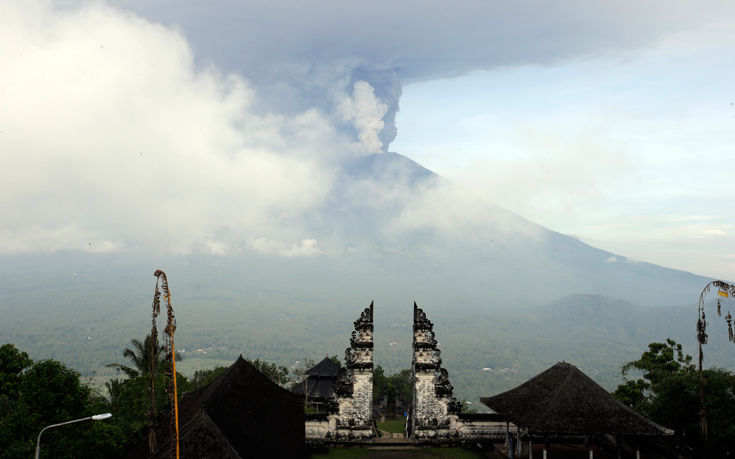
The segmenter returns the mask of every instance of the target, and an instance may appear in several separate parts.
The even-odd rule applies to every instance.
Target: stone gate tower
[[[373,302],[365,309],[354,323],[354,330],[351,335],[350,346],[345,351],[346,371],[341,371],[335,390],[337,407],[334,426],[335,437],[349,439],[371,438],[375,435],[372,424],[373,398]]]
[[[442,360],[440,351],[437,346],[432,322],[428,320],[423,310],[414,302],[413,343],[413,401],[409,423],[410,436],[418,440],[449,439],[458,435],[456,423],[461,406],[459,402],[452,396],[453,388],[449,381],[448,372],[441,367]]]
[[[496,439],[505,431],[499,431],[493,415],[461,414],[461,405],[453,396],[453,389],[446,370],[441,367],[442,361],[433,330],[433,325],[414,301],[413,344],[413,401],[408,422],[409,436],[419,443],[450,443],[469,440]],[[373,303],[371,303],[354,323],[354,330],[351,335],[350,347],[345,350],[346,368],[341,369],[334,387],[335,398],[327,402],[327,412],[306,414],[305,435],[307,441],[314,444],[335,443],[348,443],[373,438],[377,435],[372,425],[373,395]]]

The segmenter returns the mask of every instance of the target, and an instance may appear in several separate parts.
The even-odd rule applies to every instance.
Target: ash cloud
[[[418,81],[457,76],[474,71],[521,65],[551,65],[567,60],[635,49],[655,42],[665,35],[704,24],[735,10],[729,3],[709,4],[695,8],[687,1],[602,1],[566,0],[557,2],[460,0],[449,4],[440,0],[376,1],[359,3],[330,0],[303,2],[294,0],[234,2],[219,0],[209,2],[120,0],[115,4],[167,25],[180,28],[192,43],[200,65],[213,62],[221,68],[244,76],[259,90],[258,108],[267,112],[294,113],[313,107],[338,117],[340,94],[351,91],[356,82],[365,81],[371,85],[377,98],[387,106],[378,136],[385,152],[396,135],[395,115],[398,110],[402,84]],[[362,131],[349,127],[356,136]]]
[[[100,252],[157,250],[176,253],[199,252],[220,255],[247,250],[287,257],[309,257],[348,250],[354,231],[377,226],[389,237],[401,232],[421,233],[426,227],[461,240],[463,228],[481,235],[485,226],[536,228],[500,211],[488,213],[461,192],[446,191],[446,184],[432,178],[416,187],[410,180],[418,166],[378,162],[373,153],[385,152],[396,135],[395,116],[399,108],[401,84],[509,65],[548,64],[597,52],[610,52],[643,45],[670,31],[710,19],[712,10],[692,16],[678,3],[627,3],[560,2],[553,9],[530,2],[458,2],[450,10],[443,1],[356,4],[336,1],[297,2],[159,2],[125,1],[106,3],[32,1],[0,4],[0,101],[0,206],[3,210],[0,253],[55,252],[65,250]],[[373,166],[373,175],[358,175]],[[353,165],[357,172],[344,177]]]

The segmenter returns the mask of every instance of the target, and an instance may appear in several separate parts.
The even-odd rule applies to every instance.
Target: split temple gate
[[[413,327],[413,401],[407,422],[407,430],[410,441],[422,443],[449,443],[472,440],[491,440],[505,437],[505,424],[497,422],[497,416],[488,414],[460,414],[461,405],[453,396],[453,390],[447,370],[441,367],[441,354],[436,341],[432,322],[428,320],[423,310],[414,302]],[[306,414],[305,429],[306,440],[312,443],[368,441],[378,436],[373,421],[373,302],[354,323],[349,347],[345,351],[346,369],[341,370],[336,382],[334,399],[328,402],[326,413]]]

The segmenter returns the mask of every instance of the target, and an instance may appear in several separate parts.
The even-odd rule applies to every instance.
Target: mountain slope
[[[592,363],[594,356],[606,356],[599,370],[610,380],[617,370],[613,367],[637,355],[648,342],[672,336],[689,336],[676,330],[639,325],[656,323],[655,312],[641,312],[634,308],[692,306],[708,279],[688,273],[630,260],[547,229],[463,191],[414,162],[395,153],[356,158],[339,165],[329,197],[303,221],[304,234],[317,240],[321,251],[310,256],[279,256],[245,248],[224,256],[138,252],[99,254],[75,252],[0,256],[0,341],[15,343],[36,358],[58,358],[85,372],[105,372],[103,364],[116,361],[130,338],[143,336],[150,327],[150,306],[154,269],[163,268],[169,276],[178,323],[177,340],[190,362],[200,359],[231,359],[240,354],[296,366],[294,361],[342,353],[354,317],[371,299],[376,301],[376,358],[385,368],[398,370],[410,365],[411,303],[416,299],[436,323],[448,367],[462,373],[452,378],[455,386],[478,391],[504,387],[543,365],[564,358]],[[518,376],[507,375],[492,385],[483,379],[482,367],[516,368]],[[564,307],[548,307],[549,317],[536,308],[563,298]],[[579,305],[601,304],[604,308],[588,310]],[[601,295],[620,300],[600,300]],[[631,319],[643,313],[645,320]]]
[[[471,292],[483,292],[482,296],[468,296],[468,301],[540,304],[549,300],[576,293],[602,294],[618,297],[640,305],[661,306],[684,305],[694,300],[708,279],[685,272],[636,261],[588,245],[576,239],[547,229],[462,190],[411,160],[393,153],[358,158],[344,165],[342,179],[334,189],[329,201],[319,214],[321,225],[314,225],[315,232],[335,234],[354,248],[362,249],[385,269],[391,269],[398,275],[409,275],[418,281],[425,280],[428,293],[437,294],[436,287],[449,290],[460,301]],[[406,293],[417,295],[422,292],[414,290]]]

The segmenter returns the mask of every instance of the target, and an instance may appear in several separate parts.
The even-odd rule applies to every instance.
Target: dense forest
[[[130,348],[126,349],[125,356],[129,362],[111,364],[123,374],[106,381],[104,390],[99,390],[86,384],[77,372],[55,359],[34,361],[24,352],[7,342],[0,347],[0,446],[0,458],[32,457],[39,432],[48,425],[110,412],[113,417],[99,422],[87,421],[48,430],[43,434],[41,446],[43,457],[68,458],[82,458],[121,457],[130,447],[143,438],[147,424],[150,401],[150,371],[151,339],[147,337],[142,340],[133,339]],[[163,347],[158,347],[155,377],[156,411],[152,414],[154,419],[168,411],[171,405],[165,389],[169,377],[166,372]],[[177,374],[177,387],[179,396],[207,384],[227,368],[216,367],[198,371],[190,378]],[[288,384],[288,370],[271,363],[256,360],[249,362],[275,382],[281,384]]]
[[[669,338],[664,341],[651,343],[638,359],[627,362],[622,367],[623,373],[630,378],[616,388],[613,394],[625,404],[660,424],[674,430],[673,436],[662,439],[663,443],[682,457],[729,457],[735,449],[735,377],[731,372],[714,367],[702,371],[701,375],[692,361],[692,357],[684,352],[682,345]]]
[[[109,364],[121,372],[121,376],[109,379],[101,391],[87,385],[77,372],[54,360],[33,361],[25,352],[8,343],[0,346],[0,444],[4,445],[0,458],[30,457],[38,434],[46,425],[108,412],[113,414],[112,418],[101,422],[87,422],[50,430],[44,434],[42,446],[45,457],[78,458],[119,457],[133,445],[143,439],[147,424],[149,403],[151,339],[146,336],[143,340],[134,339],[124,353],[125,362]],[[627,380],[616,388],[613,394],[624,403],[658,423],[674,430],[674,435],[661,440],[664,447],[679,454],[701,457],[723,456],[735,447],[735,376],[725,370],[714,368],[703,370],[701,385],[698,372],[692,360],[674,340],[668,339],[662,343],[654,342],[637,358],[621,365]],[[376,366],[374,378],[374,400],[386,395],[390,406],[400,399],[404,404],[411,399],[411,372],[409,368],[387,376],[382,366]],[[277,384],[288,386],[303,376],[303,368],[293,374],[284,366],[255,359],[252,364]],[[196,372],[189,378],[179,374],[177,378],[179,395],[203,387],[227,368],[218,366]],[[156,390],[156,405],[159,415],[168,411],[170,404],[165,391],[167,377],[163,348],[159,346],[155,357],[159,362],[154,378]],[[474,407],[462,400],[463,411],[475,411]],[[305,365],[314,364],[310,358]]]
[[[479,398],[495,394],[519,384],[559,361],[571,362],[611,391],[622,381],[620,364],[635,358],[648,343],[671,337],[691,351],[696,345],[693,321],[694,307],[648,308],[638,307],[620,300],[594,295],[577,295],[538,307],[501,309],[490,303],[486,310],[467,310],[458,305],[448,308],[439,304],[427,303],[422,305],[433,322],[444,366],[448,371],[457,396],[479,405]],[[190,378],[196,370],[231,364],[241,354],[247,359],[274,362],[294,372],[304,367],[306,359],[320,360],[326,355],[343,355],[354,320],[364,305],[358,304],[330,308],[321,298],[314,298],[314,308],[277,300],[248,301],[222,294],[216,295],[205,290],[200,297],[187,296],[186,301],[175,302],[178,327],[176,336],[177,348],[183,358],[177,369]],[[34,292],[5,292],[0,307],[6,319],[0,332],[0,342],[12,343],[27,352],[34,360],[51,358],[61,361],[101,388],[117,371],[104,365],[117,360],[133,336],[145,336],[149,329],[150,305],[147,294],[134,303],[129,295],[113,291],[100,303],[67,305],[61,288],[55,305],[37,305],[33,300]],[[410,302],[404,309],[377,303],[375,317],[375,361],[390,375],[410,366],[412,330]],[[705,365],[729,367],[731,346],[726,340],[727,328],[718,322],[711,327],[712,338],[705,350]],[[67,311],[63,314],[50,314],[55,309]],[[111,309],[108,304],[121,305]]]

